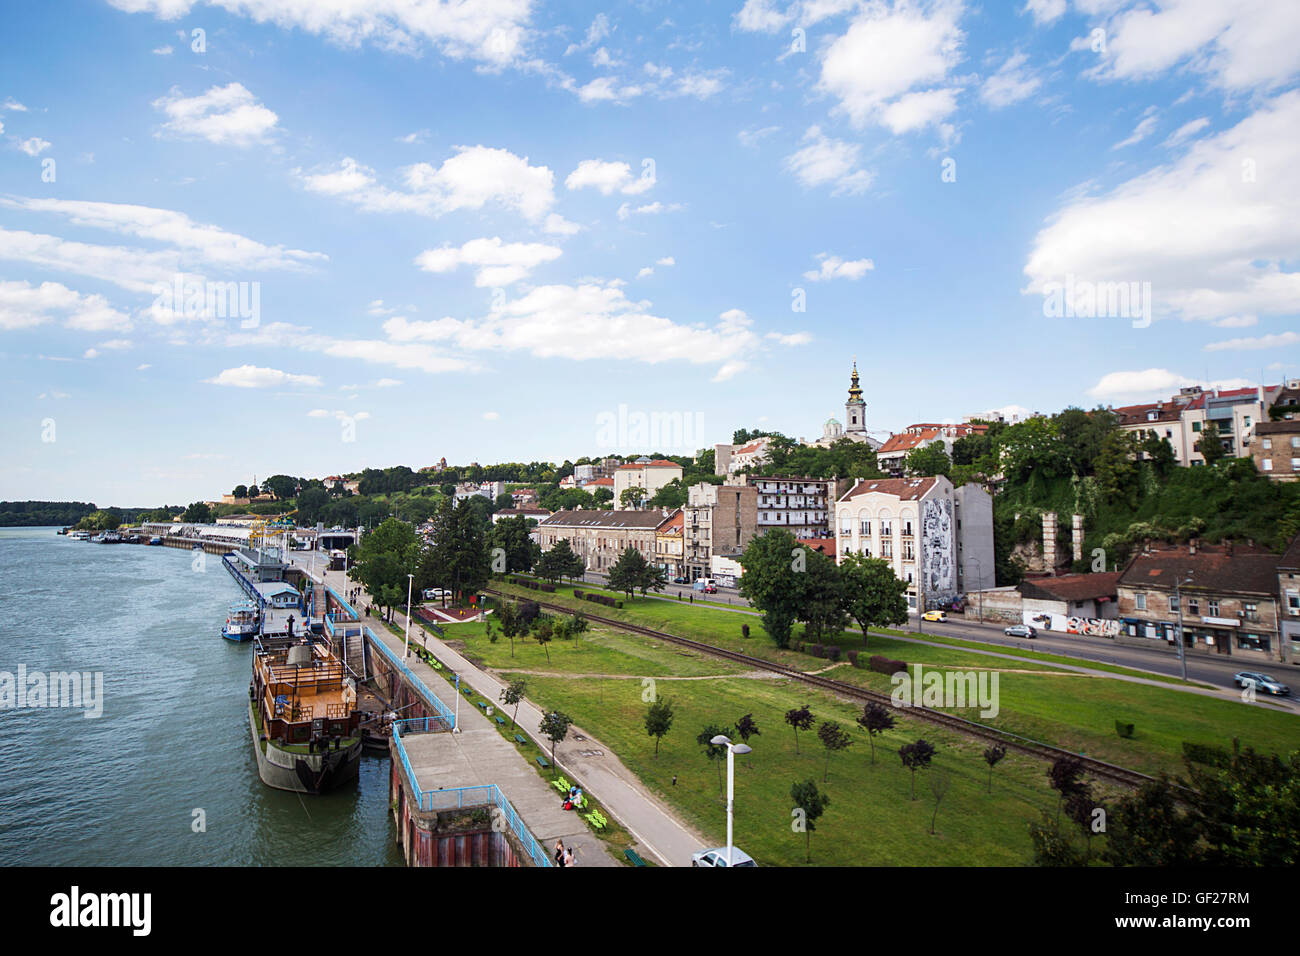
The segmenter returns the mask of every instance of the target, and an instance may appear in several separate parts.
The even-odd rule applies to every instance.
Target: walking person
[[[564,847],[562,841],[558,838],[554,850],[554,859],[557,866],[563,867]]]

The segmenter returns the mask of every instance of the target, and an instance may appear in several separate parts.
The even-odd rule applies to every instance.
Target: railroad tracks
[[[707,655],[744,664],[754,669],[766,670],[849,699],[865,702],[874,702],[917,718],[977,738],[1000,744],[1010,749],[1051,761],[1067,756],[1080,761],[1088,772],[1099,778],[1128,787],[1136,787],[1155,781],[1154,777],[1091,757],[1079,754],[965,718],[921,706],[898,707],[887,694],[802,671],[792,667],[617,619],[602,617],[583,609],[582,613],[590,621],[692,649]],[[532,600],[544,609],[571,614],[573,608],[485,588],[486,593],[518,600]]]

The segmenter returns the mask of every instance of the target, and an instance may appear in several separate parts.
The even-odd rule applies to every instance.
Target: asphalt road
[[[1080,660],[1112,664],[1181,678],[1182,670],[1176,647],[1163,641],[1151,640],[1149,646],[1130,646],[1107,638],[1067,635],[1038,629],[1039,637],[1030,640],[1005,636],[1002,624],[984,624],[952,614],[946,623],[920,622],[912,615],[911,628],[921,633],[963,639],[1007,648],[1052,653]],[[1232,676],[1240,670],[1263,671],[1291,686],[1292,698],[1266,698],[1300,712],[1300,667],[1274,661],[1265,663],[1236,657],[1211,657],[1190,653],[1187,658],[1187,679],[1216,687],[1236,689]],[[679,591],[684,599],[694,592],[697,599],[730,604],[739,609],[748,609],[748,602],[734,589],[720,587],[717,594],[701,595],[682,585],[669,585],[661,596],[675,600]],[[592,583],[603,583],[605,576],[589,571],[585,579]]]

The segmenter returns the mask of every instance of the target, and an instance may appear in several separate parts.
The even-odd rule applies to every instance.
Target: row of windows
[[[1251,602],[1242,602],[1242,617],[1248,621],[1259,621],[1258,604]],[[1205,617],[1221,617],[1221,599],[1210,598],[1205,601]],[[1189,597],[1187,601],[1186,613],[1195,616],[1201,616],[1201,598]],[[1135,592],[1135,609],[1140,610],[1148,610],[1148,605],[1146,592]],[[1169,598],[1169,611],[1176,614],[1179,609],[1179,597],[1172,594]],[[1297,597],[1297,608],[1300,608],[1300,597]]]
[[[1273,460],[1269,458],[1262,459],[1261,467],[1264,472],[1271,472],[1273,469]],[[1300,458],[1292,458],[1290,461],[1290,468],[1292,472],[1300,472]]]
[[[1300,449],[1300,436],[1292,436],[1290,439],[1290,447],[1294,449]],[[1265,436],[1262,440],[1262,446],[1264,450],[1272,450],[1272,439]]]
[[[881,520],[879,524],[879,532],[882,537],[890,537],[893,533],[893,523],[889,520]],[[859,523],[860,536],[867,537],[871,535],[872,523],[870,519],[861,519]],[[903,520],[900,533],[905,537],[910,537],[914,536],[913,522],[909,520]],[[846,523],[846,519],[842,517],[840,532],[841,536],[848,537],[852,534],[852,523]]]

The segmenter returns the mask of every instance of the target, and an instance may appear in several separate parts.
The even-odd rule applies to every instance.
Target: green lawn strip
[[[725,843],[725,806],[717,782],[720,763],[709,763],[694,738],[709,723],[728,725],[752,712],[761,734],[751,739],[752,756],[736,758],[736,844],[765,865],[803,865],[804,837],[792,832],[790,788],[795,781],[812,779],[832,800],[811,838],[814,865],[1021,865],[1033,855],[1025,823],[1056,807],[1055,795],[1047,788],[1046,762],[1012,753],[993,771],[993,794],[986,793],[987,767],[982,758],[984,743],[904,717],[896,729],[876,738],[876,765],[871,765],[867,735],[853,722],[861,710],[817,690],[786,682],[735,678],[677,683],[660,691],[674,702],[676,717],[657,758],[643,723],[646,706],[636,685],[621,686],[623,693],[601,695],[592,683],[558,678],[530,678],[529,697],[542,707],[562,709],[603,742],[654,792],[717,845]],[[823,782],[827,754],[814,732],[800,734],[798,755],[791,728],[782,721],[787,710],[807,703],[819,721],[833,719],[852,730],[854,745],[831,757],[829,782]],[[910,798],[910,775],[898,759],[898,746],[924,737],[939,750],[931,769],[917,773],[915,803]],[[940,807],[935,837],[928,832],[934,803],[928,780],[935,773],[947,774],[952,784]]]
[[[551,602],[574,608],[582,607],[591,613],[660,629],[685,637],[735,649],[743,645],[746,653],[766,659],[792,663],[809,660],[810,654],[787,659],[775,648],[762,630],[757,614],[748,608],[729,611],[638,597],[629,601],[621,594],[616,595],[625,602],[624,608],[611,608],[572,597],[572,587],[560,585],[553,594],[534,591],[497,578],[492,585],[516,596]],[[1184,683],[1179,678],[1112,664],[1055,654],[927,633],[884,628],[873,632],[864,648],[868,654],[884,653],[888,656],[902,647],[907,651],[896,655],[899,659],[928,663],[921,655],[923,645],[904,640],[882,644],[884,634],[897,638],[912,638],[962,649],[1010,655],[1046,665],[1067,665],[1107,673],[1179,685]],[[862,635],[856,631],[845,631],[837,635],[823,637],[819,643],[839,645],[843,650],[864,650]],[[751,634],[748,640],[741,639],[740,626],[745,623],[750,624]],[[590,592],[601,590],[588,586],[583,590]],[[1195,686],[1207,686],[1196,682],[1187,682]],[[808,670],[807,664],[795,664]],[[794,640],[804,640],[800,634]]]
[[[1182,741],[1229,744],[1235,735],[1243,745],[1278,753],[1289,753],[1300,727],[1294,714],[1162,687],[1056,670],[1051,667],[872,635],[867,652],[933,668],[1000,671],[1000,713],[996,719],[983,719],[974,710],[961,715],[1075,752],[1083,752],[1141,772],[1182,771]],[[749,654],[812,671],[832,666],[830,661],[776,649],[756,627],[746,641],[730,619],[715,634],[707,632],[710,620],[717,627],[718,612],[695,608],[684,615],[665,615],[640,604],[634,608],[613,609],[596,606],[592,612],[650,626],[719,646],[745,650]],[[887,692],[891,687],[888,676],[844,664],[825,676]],[[1136,724],[1136,738],[1119,738],[1113,725],[1116,719]],[[1039,654],[1060,663],[1074,663],[1071,659]]]
[[[1186,741],[1232,747],[1233,738],[1260,751],[1288,754],[1300,733],[1300,718],[1293,714],[1225,699],[1184,693],[1170,689],[1063,672],[1044,674],[1004,670],[999,673],[999,713],[994,717],[981,716],[978,708],[946,709],[971,720],[1152,775],[1185,773],[1181,744]],[[893,686],[888,675],[844,666],[826,676],[889,694]],[[1126,739],[1117,735],[1115,721],[1135,724],[1135,737]]]
[[[523,729],[513,725],[512,716],[501,702],[475,691],[468,681],[461,678],[459,694],[463,699],[462,708],[476,709],[481,701],[494,709],[494,714],[488,718],[490,725],[527,758],[528,765],[549,784],[560,774],[554,766],[544,770],[536,761],[536,756],[544,756],[550,763],[550,751],[538,746]],[[587,795],[587,805],[581,813],[601,811],[609,823],[598,831],[579,813],[580,818],[605,845],[608,852],[621,863],[626,863],[622,850],[635,845],[636,841],[605,809],[597,800]],[[427,663],[430,657],[437,659],[435,655],[419,645],[412,639],[412,653]],[[456,687],[450,667],[444,664],[443,669],[434,671],[452,688]],[[389,630],[398,636],[402,636],[402,629],[388,623]],[[498,714],[505,719],[505,724],[497,724],[494,718]],[[516,733],[525,738],[526,743],[520,744],[515,738]],[[570,778],[570,782],[581,785],[581,781]],[[465,694],[463,688],[468,688],[471,693]],[[478,625],[481,639],[482,625]],[[557,790],[556,799],[562,798]],[[458,627],[468,627],[473,625],[458,625]]]

